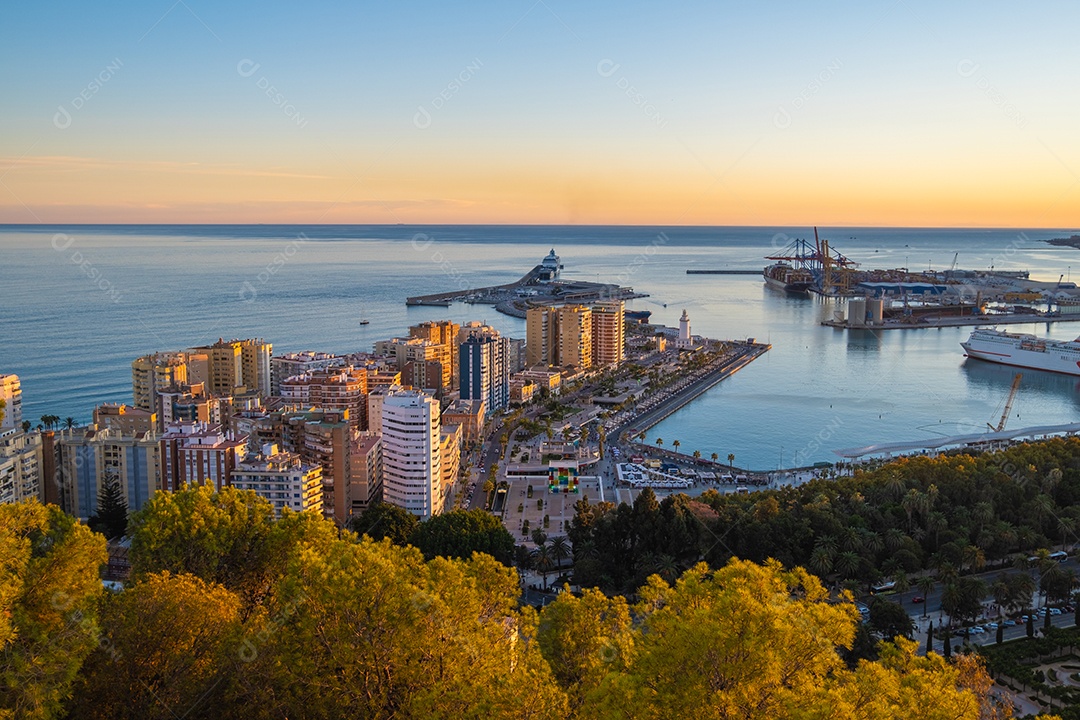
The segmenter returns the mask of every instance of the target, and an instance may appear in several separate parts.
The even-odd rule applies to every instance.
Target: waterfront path
[[[648,430],[707,391],[725,378],[729,377],[769,350],[772,345],[762,344],[747,344],[739,347],[736,355],[723,361],[719,366],[698,378],[688,380],[673,391],[664,390],[669,394],[640,414],[636,414],[628,419],[619,421],[619,425],[613,430],[609,430],[609,436],[615,438],[621,443],[623,434],[627,432],[637,433]],[[628,437],[625,442],[633,439]]]

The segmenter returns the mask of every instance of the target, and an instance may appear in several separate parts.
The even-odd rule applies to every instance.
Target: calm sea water
[[[340,352],[368,350],[376,340],[406,333],[409,325],[426,319],[483,320],[515,337],[524,337],[524,321],[501,315],[488,306],[459,304],[447,309],[404,306],[405,296],[515,281],[553,248],[563,257],[565,277],[623,283],[651,295],[630,305],[651,310],[655,321],[674,326],[685,307],[694,332],[717,338],[755,338],[773,343],[769,353],[656,427],[649,436],[681,441],[681,450],[736,455],[736,463],[758,469],[835,459],[834,448],[978,431],[998,420],[1015,371],[964,359],[959,343],[970,331],[962,328],[877,332],[836,330],[819,325],[836,307],[826,300],[785,296],[764,287],[758,276],[685,275],[687,268],[759,268],[792,237],[813,237],[809,228],[703,228],[478,226],[0,226],[0,372],[15,372],[22,378],[25,418],[35,420],[46,413],[87,421],[96,403],[130,401],[130,361],[143,353],[209,343],[221,337],[264,337],[280,352],[310,349]],[[948,267],[957,252],[959,268],[1027,269],[1036,279],[1055,280],[1080,264],[1080,250],[1047,246],[1042,240],[1072,233],[1068,230],[990,230],[845,228],[825,231],[835,247],[866,267]],[[1080,383],[1069,377],[1031,371],[1024,374],[1009,427],[1076,421],[1080,413]],[[1062,323],[1015,328],[1068,340],[1080,333],[1080,324]]]

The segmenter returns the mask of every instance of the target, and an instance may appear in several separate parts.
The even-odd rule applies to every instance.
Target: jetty
[[[562,266],[553,249],[550,255],[515,282],[493,286],[461,289],[406,298],[406,306],[436,306],[447,307],[456,302],[492,305],[498,312],[515,317],[525,318],[529,307],[605,301],[625,300],[648,297],[646,293],[635,292],[632,287],[624,287],[616,284],[560,279],[559,274]]]
[[[762,275],[762,270],[734,269],[687,269],[685,274],[708,274],[731,275]]]

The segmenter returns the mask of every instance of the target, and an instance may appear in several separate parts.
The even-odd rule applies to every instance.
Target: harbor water
[[[449,307],[405,307],[408,296],[516,281],[554,247],[564,261],[564,277],[624,284],[651,295],[627,307],[652,310],[652,321],[674,326],[686,308],[695,334],[727,339],[757,338],[774,349],[649,431],[649,442],[680,440],[681,451],[736,457],[736,464],[763,470],[837,460],[836,448],[977,432],[998,421],[1016,370],[965,359],[960,344],[971,328],[878,331],[833,329],[819,325],[839,308],[835,301],[789,295],[769,289],[754,275],[685,274],[687,269],[759,269],[793,237],[812,237],[812,228],[698,228],[483,226],[0,226],[0,373],[15,372],[22,378],[24,417],[36,423],[44,413],[86,421],[98,402],[130,402],[130,361],[141,354],[208,343],[220,338],[262,337],[274,344],[275,353],[310,349],[336,352],[369,351],[376,340],[406,334],[408,326],[427,319],[482,320],[515,337],[524,337],[524,321],[502,315],[489,306],[459,303]],[[947,269],[958,252],[961,269],[1030,270],[1033,279],[1054,281],[1080,263],[1080,250],[1040,242],[1072,230],[823,229],[835,248],[868,268]],[[1075,422],[1080,416],[1080,385],[1076,378],[1026,370],[1007,427]],[[1009,325],[1010,330],[1072,340],[1080,324]]]

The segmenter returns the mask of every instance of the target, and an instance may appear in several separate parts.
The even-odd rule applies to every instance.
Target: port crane
[[[777,254],[765,257],[765,259],[792,262],[794,267],[807,270],[811,273],[818,288],[827,293],[837,290],[847,291],[850,277],[849,270],[858,264],[830,247],[828,239],[819,238],[817,226],[814,231],[815,240],[812,246],[808,241],[798,238],[793,240]]]
[[[1014,378],[1010,391],[1007,397],[1001,417],[996,428],[988,423],[987,424],[991,431],[1001,432],[1004,429],[1022,378],[1022,373],[1017,373]]]

